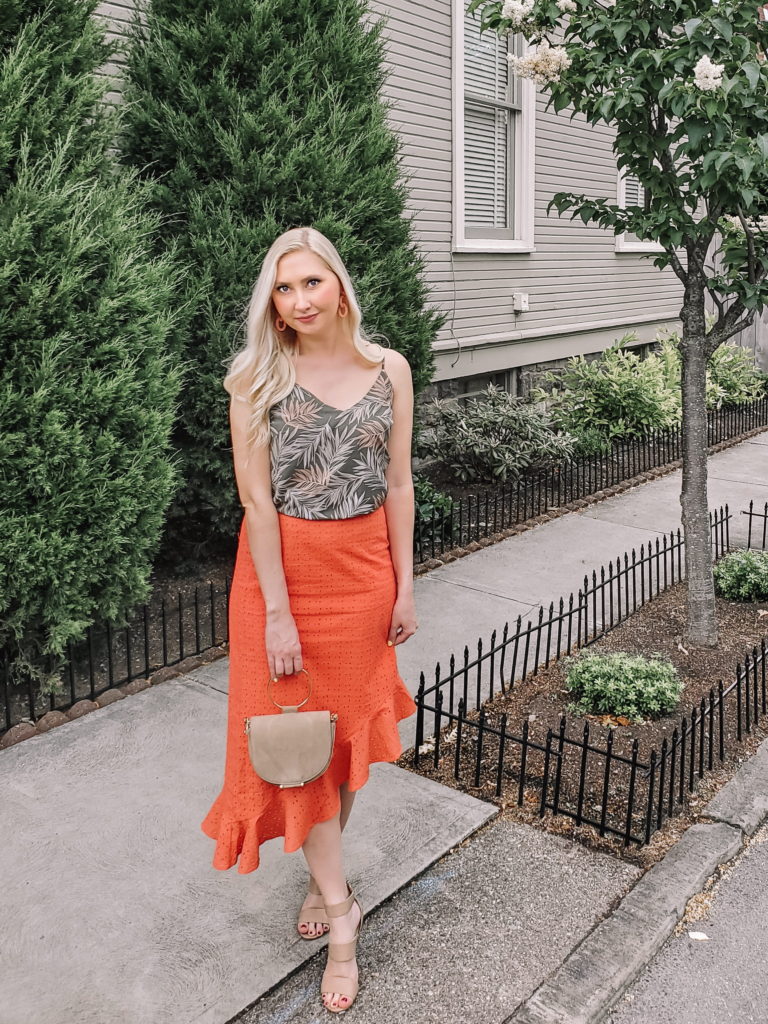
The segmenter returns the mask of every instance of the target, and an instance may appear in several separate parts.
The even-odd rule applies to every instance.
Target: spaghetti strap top
[[[351,406],[342,410],[328,405],[297,383],[290,392],[270,409],[270,459],[273,502],[284,515],[311,520],[343,519],[371,513],[384,503],[387,493],[386,471],[390,460],[387,444],[393,420],[392,400],[393,386],[382,361],[379,375],[364,396]]]

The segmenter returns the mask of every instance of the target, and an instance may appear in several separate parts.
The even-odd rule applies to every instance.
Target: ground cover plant
[[[626,718],[633,723],[641,723],[648,719],[671,713],[678,707],[683,685],[674,666],[659,654],[633,655],[619,651],[608,654],[594,652],[564,659],[566,673],[565,687],[574,699],[567,709],[578,714],[606,714]]]
[[[762,551],[744,550],[730,553],[715,566],[714,575],[717,593],[732,600],[751,601],[768,601],[768,552]]]

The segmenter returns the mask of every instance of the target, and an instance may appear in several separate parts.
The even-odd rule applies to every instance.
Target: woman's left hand
[[[398,595],[394,605],[388,639],[388,645],[393,646],[403,643],[415,633],[418,627],[413,593],[406,592]]]

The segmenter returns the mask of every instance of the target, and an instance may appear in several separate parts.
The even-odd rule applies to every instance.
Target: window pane
[[[507,39],[499,36],[495,31],[488,29],[480,35],[480,14],[476,11],[470,15],[465,13],[464,24],[464,41],[465,87],[467,91],[493,100],[506,101],[511,98],[508,91],[509,69],[507,58]],[[470,1],[466,0],[465,9]]]
[[[645,203],[646,190],[641,184],[637,177],[627,174],[624,178],[624,206],[638,206],[643,207]],[[625,241],[632,242],[637,242],[642,240],[633,232],[626,231],[624,234]]]
[[[466,103],[465,108],[465,213],[467,225],[479,225],[506,228],[511,228],[511,214],[508,197],[508,136],[512,114],[505,110]]]
[[[639,180],[633,176],[626,176],[624,180],[624,202],[625,206],[629,206],[634,205],[643,206],[645,190],[641,185]]]

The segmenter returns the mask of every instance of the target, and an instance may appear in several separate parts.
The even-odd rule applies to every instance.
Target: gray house
[[[508,75],[507,41],[490,32],[480,35],[478,17],[466,15],[467,0],[435,0],[427,6],[404,0],[370,0],[370,20],[383,18],[389,75],[383,92],[392,105],[389,120],[402,140],[403,163],[409,179],[409,211],[416,240],[424,254],[432,304],[450,315],[435,343],[436,370],[434,392],[441,396],[471,394],[492,380],[516,394],[526,393],[534,375],[576,354],[599,353],[630,329],[636,332],[642,345],[650,344],[659,328],[677,328],[683,288],[671,271],[659,271],[645,255],[659,248],[632,237],[617,237],[597,227],[546,213],[547,203],[557,191],[574,191],[624,202],[635,200],[639,183],[621,178],[611,151],[611,130],[545,110],[546,100],[534,83]],[[112,0],[96,10],[118,32],[130,21],[132,0]],[[755,348],[757,334],[743,342]]]

